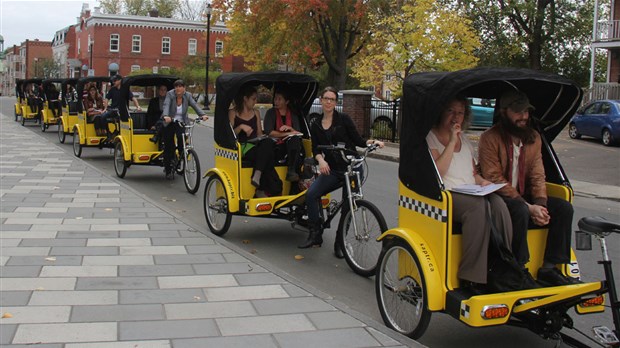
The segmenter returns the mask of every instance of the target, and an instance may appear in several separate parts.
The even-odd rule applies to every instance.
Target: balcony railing
[[[585,104],[593,100],[607,99],[611,99],[620,100],[620,83],[595,83],[591,89],[586,89],[584,95],[582,103]]]
[[[596,41],[607,41],[620,40],[620,20],[613,20],[611,21],[599,21],[597,24]]]

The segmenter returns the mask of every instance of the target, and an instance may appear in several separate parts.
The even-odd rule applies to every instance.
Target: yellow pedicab
[[[480,68],[449,73],[439,72],[413,74],[405,80],[403,88],[403,105],[400,149],[398,227],[387,231],[380,237],[383,247],[376,273],[376,297],[382,317],[387,326],[412,338],[419,338],[425,332],[433,312],[445,313],[471,327],[483,327],[508,324],[527,328],[546,339],[561,339],[567,342],[571,340],[561,329],[573,327],[573,322],[567,311],[573,307],[580,314],[604,311],[601,294],[607,291],[604,281],[480,295],[473,294],[459,284],[457,273],[462,251],[460,225],[453,222],[451,192],[445,189],[426,142],[426,136],[439,117],[443,106],[455,96],[495,99],[505,90],[515,88],[526,93],[535,107],[538,127],[543,139],[542,151],[545,168],[548,194],[571,202],[574,194],[550,142],[561,132],[579,106],[582,96],[581,88],[568,79],[552,74],[522,69]],[[547,232],[546,228],[529,229],[527,238],[530,252],[529,270],[538,270],[542,264]],[[560,271],[566,276],[580,277],[576,255],[571,251],[571,263]]]

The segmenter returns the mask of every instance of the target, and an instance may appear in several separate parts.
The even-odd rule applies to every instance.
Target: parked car
[[[482,127],[487,128],[493,126],[493,119],[495,103],[494,99],[469,98],[472,113],[471,126],[474,127]]]
[[[574,116],[569,124],[569,136],[574,139],[578,139],[583,135],[601,139],[604,145],[609,146],[620,140],[620,100],[598,100],[593,101],[579,109]]]

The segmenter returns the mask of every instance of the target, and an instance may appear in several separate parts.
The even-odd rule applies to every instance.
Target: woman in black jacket
[[[323,111],[322,115],[318,116],[311,124],[312,145],[314,157],[318,163],[320,174],[307,191],[306,200],[310,233],[306,241],[298,248],[320,247],[323,241],[322,236],[323,231],[319,213],[321,196],[338,189],[342,186],[347,165],[337,152],[323,152],[317,149],[319,145],[336,145],[343,142],[347,149],[355,150],[356,146],[363,147],[374,143],[381,147],[385,146],[383,142],[374,140],[364,140],[357,131],[355,125],[349,116],[343,113],[338,113],[335,109],[338,95],[337,90],[332,87],[328,87],[323,90],[320,98]],[[338,257],[339,246],[335,246],[335,251]]]

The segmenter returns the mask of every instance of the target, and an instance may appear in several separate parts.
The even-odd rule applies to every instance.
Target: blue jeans
[[[320,174],[308,189],[306,193],[306,203],[309,223],[314,224],[320,223],[320,200],[322,196],[335,190],[342,187],[343,180],[343,176],[332,174],[326,175]]]

